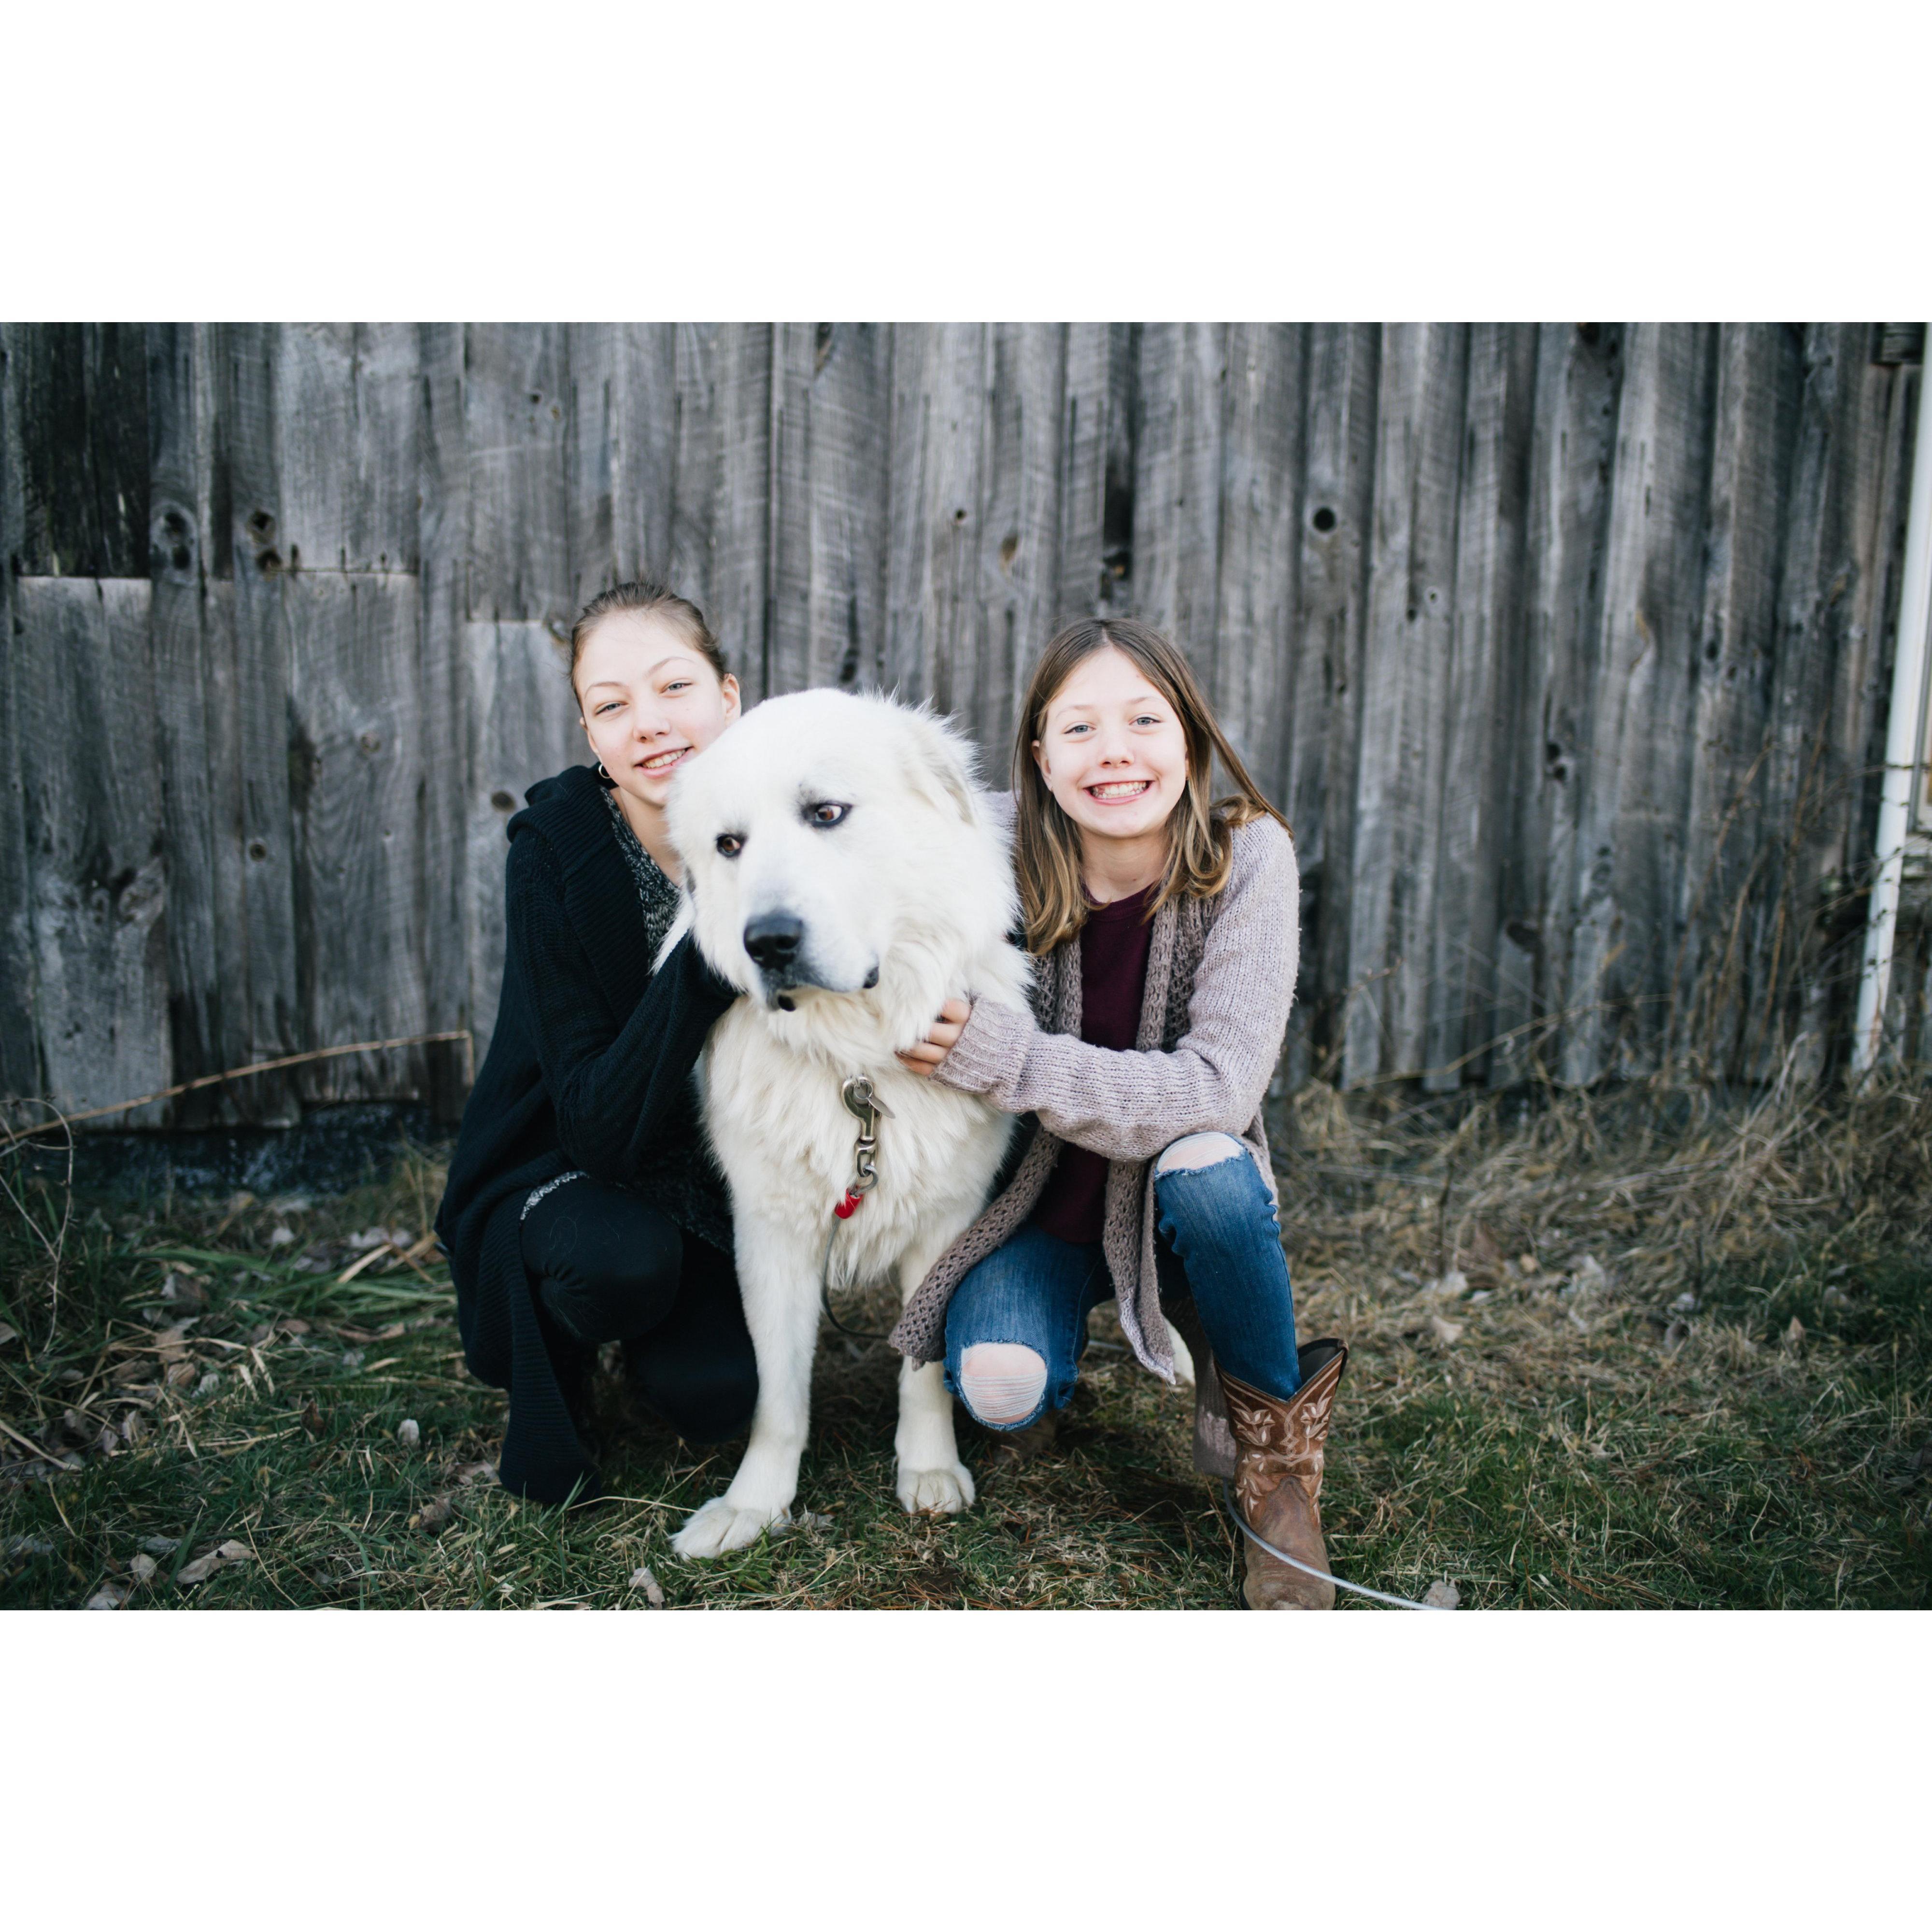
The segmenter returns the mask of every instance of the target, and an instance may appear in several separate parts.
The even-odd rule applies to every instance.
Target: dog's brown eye
[[[720,854],[728,858],[736,856],[742,850],[745,841],[741,835],[727,833],[717,837],[715,848]]]
[[[820,827],[837,825],[848,814],[850,808],[848,804],[822,800],[807,808],[806,816],[808,823]]]

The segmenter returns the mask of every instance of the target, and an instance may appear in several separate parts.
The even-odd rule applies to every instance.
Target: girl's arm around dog
[[[1113,1160],[1147,1160],[1178,1137],[1202,1130],[1240,1133],[1255,1118],[1278,1060],[1298,965],[1299,885],[1292,841],[1274,820],[1261,818],[1236,830],[1232,871],[1210,926],[1190,1002],[1187,1031],[1171,1052],[1120,1052],[1088,1045],[1072,1035],[1042,1031],[1030,1013],[987,999],[976,1000],[962,1034],[932,1075],[941,1083],[983,1096],[1005,1112],[1036,1114],[1051,1133]]]

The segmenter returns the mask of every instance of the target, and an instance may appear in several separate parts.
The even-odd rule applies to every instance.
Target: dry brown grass
[[[1285,1233],[1305,1334],[1341,1333],[1354,1352],[1334,1425],[1324,1507],[1340,1573],[1410,1596],[1446,1576],[1472,1605],[1918,1604],[1932,1598],[1927,1502],[1931,1115],[1924,1093],[1894,1085],[1832,1101],[1785,1089],[1730,1110],[1700,1093],[1652,1089],[1408,1105],[1306,1089],[1275,1121]],[[10,1212],[0,1231],[0,1418],[17,1432],[0,1452],[0,1604],[80,1604],[105,1588],[133,1604],[637,1606],[648,1566],[672,1606],[1227,1606],[1235,1555],[1214,1493],[1188,1466],[1188,1403],[1134,1366],[1103,1312],[1081,1391],[1051,1451],[1024,1464],[964,1430],[982,1499],[958,1520],[908,1520],[890,1495],[893,1360],[835,1338],[822,1350],[798,1527],[717,1564],[676,1564],[667,1540],[685,1511],[723,1486],[737,1453],[695,1456],[601,1384],[613,1498],[566,1512],[521,1505],[489,1481],[503,1403],[462,1368],[445,1276],[389,1254],[346,1284],[352,1232],[376,1224],[420,1232],[440,1184],[434,1159],[410,1151],[379,1184],[298,1210],[274,1204],[64,1199],[57,1184],[14,1184],[47,1231],[68,1212],[55,1326],[50,1252]],[[187,1334],[164,1340],[182,1312],[160,1289],[184,1258],[206,1304]],[[196,1559],[226,1544],[247,1548],[190,1583]]]

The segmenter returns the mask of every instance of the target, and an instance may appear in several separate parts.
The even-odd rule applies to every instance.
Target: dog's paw
[[[901,1466],[897,1476],[897,1495],[908,1513],[956,1514],[970,1506],[976,1498],[973,1478],[964,1466],[956,1462],[938,1468],[918,1469]]]
[[[672,1550],[681,1558],[709,1558],[751,1545],[770,1527],[790,1521],[788,1510],[748,1509],[734,1505],[728,1498],[716,1498],[701,1506],[671,1539]]]

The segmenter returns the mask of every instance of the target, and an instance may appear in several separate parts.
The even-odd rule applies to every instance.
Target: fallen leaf
[[[310,1436],[319,1436],[323,1427],[322,1415],[316,1402],[312,1396],[306,1402],[299,1414],[300,1424]]]
[[[1460,1269],[1452,1268],[1439,1278],[1425,1282],[1422,1291],[1424,1294],[1440,1298],[1458,1297],[1467,1292],[1468,1286],[1467,1277]]]
[[[214,1554],[224,1562],[239,1562],[252,1560],[254,1552],[250,1546],[237,1540],[230,1539],[220,1545]]]
[[[1681,1312],[1694,1312],[1697,1306],[1697,1298],[1694,1293],[1688,1291],[1679,1294],[1670,1304],[1673,1310]]]
[[[127,1593],[121,1586],[110,1583],[104,1585],[83,1606],[88,1610],[118,1610],[125,1601]]]
[[[149,1536],[142,1539],[142,1549],[155,1556],[172,1556],[179,1547],[179,1540],[158,1536]]]
[[[221,1378],[219,1372],[211,1370],[202,1376],[196,1386],[196,1395],[205,1397],[214,1393],[220,1388]]]
[[[1430,1318],[1430,1330],[1437,1340],[1444,1344],[1452,1344],[1460,1339],[1464,1331],[1464,1324],[1448,1322],[1438,1315],[1432,1314]]]
[[[218,1552],[212,1551],[184,1565],[178,1573],[176,1580],[180,1584],[185,1586],[197,1584],[204,1580],[221,1565],[222,1558]]]
[[[1608,1278],[1605,1270],[1593,1255],[1585,1253],[1573,1263],[1574,1284],[1577,1288],[1600,1288],[1606,1284]]]
[[[194,1380],[196,1372],[194,1364],[188,1360],[178,1360],[168,1369],[165,1379],[170,1387],[181,1387]]]
[[[410,1520],[410,1527],[432,1532],[440,1530],[448,1520],[452,1513],[452,1499],[448,1494],[443,1494],[434,1498],[412,1515]]]
[[[292,1336],[302,1336],[310,1333],[310,1326],[306,1321],[297,1317],[286,1317],[282,1318],[278,1325],[282,1333]]]
[[[419,1445],[421,1436],[420,1425],[414,1418],[406,1418],[399,1425],[397,1430],[397,1438],[399,1444],[406,1448],[413,1448]]]
[[[1688,1324],[1678,1318],[1672,1321],[1666,1330],[1663,1340],[1663,1346],[1666,1352],[1674,1353],[1680,1348],[1689,1334]]]
[[[1517,1258],[1516,1266],[1520,1273],[1526,1276],[1534,1276],[1538,1271],[1538,1262],[1534,1254],[1526,1252]]]
[[[53,1554],[53,1543],[46,1538],[29,1535],[13,1535],[0,1542],[0,1557],[9,1560],[24,1557]]]
[[[183,1270],[171,1270],[165,1274],[160,1289],[161,1298],[182,1309],[199,1310],[206,1307],[208,1298],[205,1287],[196,1279]]]
[[[9,1324],[0,1324],[0,1347],[18,1340],[18,1331]]]
[[[1436,1609],[1453,1610],[1459,1606],[1460,1600],[1460,1592],[1454,1582],[1446,1579],[1439,1579],[1430,1586],[1422,1600],[1425,1604]]]
[[[296,1238],[293,1232],[285,1225],[280,1225],[272,1230],[268,1238],[269,1244],[273,1248],[294,1244]]]
[[[630,1580],[630,1588],[643,1591],[651,1608],[661,1609],[664,1606],[665,1598],[662,1587],[649,1567],[640,1566],[634,1571]]]
[[[130,1448],[142,1440],[148,1430],[146,1420],[139,1410],[131,1408],[120,1419],[119,1430],[122,1441]]]
[[[1785,1333],[1784,1339],[1787,1344],[1795,1346],[1803,1342],[1806,1337],[1807,1331],[1799,1318],[1794,1315]]]
[[[136,1554],[129,1562],[130,1573],[138,1582],[144,1584],[152,1582],[157,1573],[158,1566],[153,1556],[143,1552]]]
[[[486,1462],[477,1462],[460,1466],[454,1472],[459,1484],[466,1486],[477,1484],[491,1484],[497,1480],[496,1465]]]

